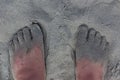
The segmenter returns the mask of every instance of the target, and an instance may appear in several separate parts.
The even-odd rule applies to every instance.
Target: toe
[[[35,24],[31,24],[30,27],[31,34],[34,42],[35,41],[37,40],[38,41],[42,41],[43,40],[43,36],[42,31],[39,25]]]
[[[10,52],[14,52],[15,48],[14,47],[13,40],[10,40],[8,45],[9,51]]]
[[[17,34],[18,38],[19,44],[22,45],[24,44],[24,40],[23,33],[22,29],[20,30],[19,30]]]
[[[101,39],[101,34],[98,32],[96,32],[95,39],[95,45],[98,45],[96,46],[100,45]]]
[[[106,42],[104,50],[107,51],[109,51],[110,44],[108,43],[110,42]]]
[[[18,35],[14,35],[13,40],[15,50],[17,50],[19,47],[19,42],[17,36]]]
[[[88,26],[85,24],[81,24],[83,25],[80,25],[78,29],[77,40],[82,43],[86,42],[87,35],[88,31]]]
[[[96,32],[95,29],[91,28],[90,30],[89,28],[88,34],[88,38],[87,38],[89,42],[93,42],[95,37]]]
[[[107,43],[106,38],[105,36],[102,36],[101,40],[101,44],[100,44],[102,49],[105,49],[106,43]]]
[[[26,43],[30,43],[30,42],[32,38],[30,33],[30,29],[28,27],[24,27],[23,32],[23,36]]]

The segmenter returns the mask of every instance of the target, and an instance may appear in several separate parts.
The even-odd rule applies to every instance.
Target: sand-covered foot
[[[107,63],[106,62],[108,58],[107,58],[109,54],[108,53],[108,47],[109,45],[107,41],[106,40],[105,36],[101,36],[101,34],[99,32],[92,28],[89,29],[87,25],[85,24],[81,24],[83,25],[79,26],[76,39],[77,39],[76,42],[76,48],[75,52],[76,51],[75,55],[76,67],[76,80],[103,80],[105,71],[105,67]]]
[[[13,78],[16,80],[45,80],[46,75],[45,60],[44,45],[45,47],[44,42],[44,37],[46,37],[42,34],[44,34],[40,25],[36,23],[33,23],[27,27],[25,27],[16,32],[13,36],[9,43],[10,60],[12,75],[13,73]]]

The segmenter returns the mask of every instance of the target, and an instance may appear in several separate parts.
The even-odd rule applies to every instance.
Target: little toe
[[[78,29],[77,40],[82,43],[86,42],[87,35],[88,31],[88,26],[85,24],[81,24],[83,25],[80,25]]]
[[[94,28],[90,28],[92,29],[89,29],[88,34],[88,38],[87,38],[89,42],[93,42],[95,37],[96,32]]]
[[[98,45],[96,46],[100,45],[101,39],[101,34],[98,32],[96,32],[95,39],[95,45]]]
[[[17,34],[18,36],[18,40],[20,45],[23,45],[24,44],[24,40],[23,33],[22,29],[20,30],[19,30]]]
[[[107,51],[109,51],[110,46],[109,42],[106,42],[104,50]]]
[[[14,52],[15,48],[14,47],[13,40],[10,40],[8,45],[9,51],[10,52]]]
[[[14,35],[13,40],[15,51],[19,48],[19,42],[17,36],[18,35]]]
[[[104,49],[105,49],[105,48],[107,41],[105,36],[102,36],[101,41],[101,48]]]

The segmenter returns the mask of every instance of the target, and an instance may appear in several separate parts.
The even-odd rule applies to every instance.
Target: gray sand
[[[74,71],[74,63],[71,57],[71,53],[73,52],[74,46],[74,39],[75,33],[79,25],[83,23],[87,24],[90,27],[92,27],[99,31],[104,35],[108,38],[107,39],[111,44],[111,53],[112,53],[108,70],[107,74],[106,75],[106,80],[119,80],[120,78],[120,71],[119,73],[120,67],[120,38],[120,1],[118,0],[0,0],[0,41],[2,42],[0,45],[0,60],[1,58],[0,67],[0,75],[1,79],[0,80],[9,80],[8,67],[8,55],[7,50],[5,50],[6,46],[6,42],[8,42],[13,33],[17,31],[19,29],[27,25],[33,21],[33,20],[37,20],[42,23],[42,24],[45,28],[47,30],[49,45],[49,54],[47,60],[47,80],[75,80]]]

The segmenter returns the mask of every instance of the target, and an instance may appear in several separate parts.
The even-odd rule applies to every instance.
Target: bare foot
[[[76,80],[103,80],[104,76],[105,69],[107,58],[109,54],[107,54],[108,49],[108,45],[109,45],[107,41],[106,40],[105,36],[101,36],[101,34],[99,32],[92,28],[88,29],[88,26],[85,24],[83,24],[80,26],[79,27],[77,35],[76,48],[75,52],[76,50],[75,60],[76,58]]]
[[[11,71],[12,71],[13,77],[16,80],[45,80],[46,75],[45,60],[45,55],[46,55],[44,51],[45,47],[44,42],[44,37],[45,37],[41,27],[38,23],[32,23],[29,27],[25,27],[16,32],[13,36],[10,42],[8,43],[10,44],[9,47],[10,55]]]

